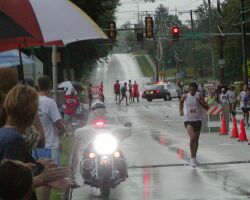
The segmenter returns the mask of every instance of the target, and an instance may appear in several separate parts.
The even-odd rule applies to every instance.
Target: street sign
[[[219,59],[218,62],[219,65],[225,65],[225,59]]]

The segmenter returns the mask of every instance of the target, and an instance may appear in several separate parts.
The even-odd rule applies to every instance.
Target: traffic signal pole
[[[190,11],[191,22],[192,38],[192,50],[193,54],[192,52],[193,56],[193,69],[194,73],[193,77],[194,76],[193,78],[196,78],[197,76],[196,60],[195,51],[195,47],[194,32],[194,28],[193,17],[193,13],[191,9]]]

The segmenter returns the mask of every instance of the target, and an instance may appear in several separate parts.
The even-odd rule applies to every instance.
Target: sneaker
[[[195,158],[196,167],[197,165],[197,168],[200,164]]]
[[[190,166],[193,166],[191,167],[196,168],[199,164],[197,160],[195,159],[197,158],[190,158]]]

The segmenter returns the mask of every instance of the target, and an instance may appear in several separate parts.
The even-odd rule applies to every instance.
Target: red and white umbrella
[[[2,15],[7,16],[23,28],[26,32],[33,37],[25,37],[21,43],[16,41],[16,38],[0,38],[0,51],[18,48],[43,45],[43,44],[64,45],[75,41],[97,39],[108,39],[105,34],[90,17],[74,4],[67,0],[0,0],[0,16]]]

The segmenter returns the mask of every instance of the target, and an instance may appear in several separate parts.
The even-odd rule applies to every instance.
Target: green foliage
[[[238,80],[242,80],[243,76],[242,69],[242,59],[243,61],[242,54],[242,45],[241,36],[229,36],[225,38],[225,40],[224,51],[226,63],[225,70],[225,76],[227,83],[232,82]],[[240,4],[240,0],[228,0],[223,4],[222,11],[222,15],[223,31],[226,32],[237,33],[241,33],[241,25]],[[245,12],[246,23],[245,25],[246,29],[246,33],[250,31],[250,12]],[[245,2],[246,11],[250,7],[250,3],[246,1]],[[247,44],[245,45],[249,46],[250,45],[249,36],[247,36]],[[249,48],[246,54],[249,60],[250,59],[250,55]]]
[[[146,58],[145,55],[139,55],[135,56],[135,57],[140,67],[144,77],[152,77],[154,75],[153,70],[150,64]]]

